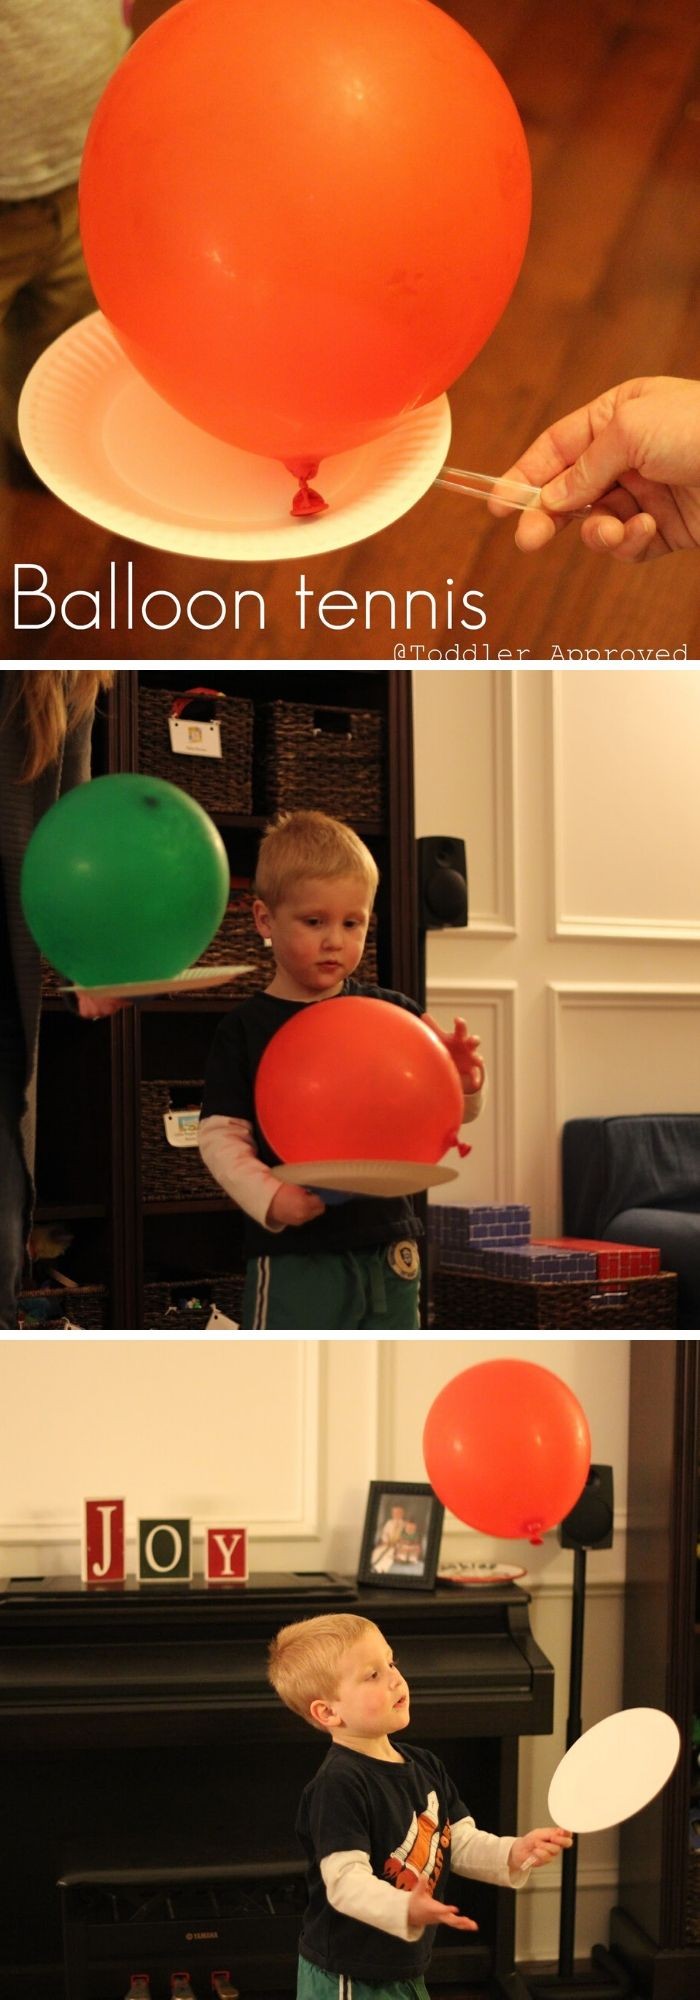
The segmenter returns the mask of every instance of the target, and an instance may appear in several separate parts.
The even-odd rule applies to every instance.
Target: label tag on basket
[[[199,1109],[189,1109],[178,1111],[170,1110],[162,1115],[168,1145],[177,1148],[187,1147],[196,1148],[198,1144]]]
[[[215,1305],[213,1305],[211,1314],[206,1324],[206,1330],[240,1330],[239,1323],[234,1321],[229,1318]]]
[[[171,748],[175,754],[221,759],[222,753],[220,722],[216,721],[198,721],[185,718],[174,718],[170,716],[169,721],[169,731]]]

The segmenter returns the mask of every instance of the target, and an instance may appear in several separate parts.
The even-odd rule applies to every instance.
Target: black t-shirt
[[[368,1855],[373,1875],[402,1889],[415,1885],[410,1865],[425,1875],[437,1900],[448,1901],[451,1826],[469,1814],[443,1764],[431,1751],[401,1742],[402,1763],[383,1762],[333,1743],[317,1774],[301,1795],[296,1831],[309,1862],[308,1882],[309,1900],[302,1927],[300,1949],[303,1956],[326,1970],[377,1983],[415,1978],[425,1971],[431,1956],[435,1932],[431,1925],[414,1944],[336,1911],[328,1900],[320,1868],[321,1861],[334,1853],[357,1849]]]
[[[311,1003],[290,1001],[263,992],[233,1008],[218,1027],[207,1064],[201,1118],[217,1115],[247,1120],[252,1126],[258,1156],[272,1169],[280,1162],[268,1145],[255,1116],[254,1081],[264,1051],[273,1035],[304,1007],[315,1004],[332,1005],[332,1000]],[[354,1197],[342,1204],[328,1206],[323,1215],[300,1227],[271,1233],[248,1216],[244,1221],[244,1247],[246,1256],[328,1253],[335,1254],[418,1237],[423,1231],[409,1198],[376,1198]],[[346,978],[341,996],[376,998],[406,1009],[420,1018],[420,1008],[403,994]]]

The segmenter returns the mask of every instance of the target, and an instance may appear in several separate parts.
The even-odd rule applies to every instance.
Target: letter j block
[[[91,1499],[84,1502],[84,1518],[82,1578],[89,1585],[124,1583],[126,1573],[125,1536],[125,1499]]]

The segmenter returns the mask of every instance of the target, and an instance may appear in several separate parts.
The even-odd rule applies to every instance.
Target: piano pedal
[[[150,1975],[143,1973],[132,1973],[130,1975],[130,1985],[124,2000],[151,2000],[150,1983]]]
[[[232,1984],[229,1971],[213,1971],[212,1976],[212,1990],[217,1996],[217,2000],[239,2000],[239,1990]]]
[[[172,1972],[171,1977],[171,1992],[172,2000],[196,2000],[196,1996],[190,1981],[190,1976],[188,1972],[178,1973]]]

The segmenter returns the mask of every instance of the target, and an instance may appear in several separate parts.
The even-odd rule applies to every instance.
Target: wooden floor
[[[539,556],[524,557],[514,548],[511,524],[492,522],[481,502],[432,489],[402,521],[357,547],[306,562],[232,566],[163,555],[105,534],[17,473],[7,473],[3,509],[0,613],[5,659],[385,659],[403,641],[409,663],[455,644],[475,646],[478,661],[502,649],[548,660],[561,650],[687,649],[688,658],[700,658],[700,554],[673,557],[633,572],[582,550],[574,528]],[[528,134],[534,173],[534,220],[524,270],[507,312],[485,349],[450,393],[454,420],[451,462],[487,471],[503,470],[546,423],[629,374],[666,373],[700,377],[698,278],[700,232],[700,10],[696,0],[456,0],[446,7],[489,51],[512,89]],[[169,633],[152,632],[140,621],[129,635],[122,614],[116,631],[73,633],[56,619],[42,631],[15,633],[12,606],[13,564],[41,563],[57,602],[71,589],[100,590],[106,603],[110,560],[122,576],[131,557],[138,602],[151,590],[171,590],[183,607],[195,591],[214,588],[233,608],[235,591],[258,590],[266,603],[266,630],[243,611],[238,633],[233,610],[216,633],[199,633],[184,619]],[[453,578],[455,603],[464,590],[481,590],[488,623],[476,634],[448,627],[446,579]],[[359,608],[345,633],[324,630],[315,611],[320,596],[336,587],[351,593]],[[407,628],[406,592],[431,591],[438,609],[434,629],[426,602]],[[300,632],[296,592],[302,567],[313,595],[307,632]],[[384,602],[366,618],[365,592],[390,591],[397,607],[394,631]]]

